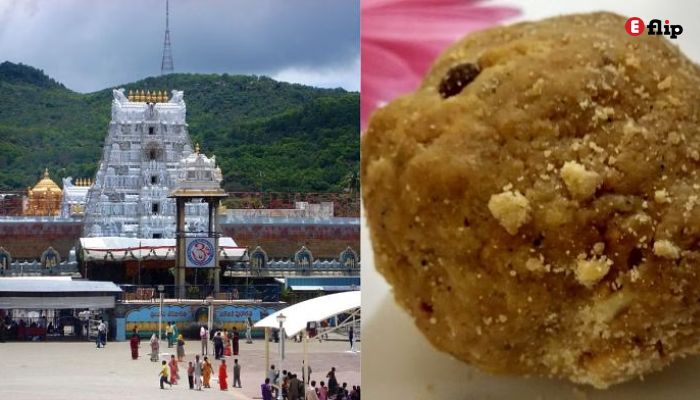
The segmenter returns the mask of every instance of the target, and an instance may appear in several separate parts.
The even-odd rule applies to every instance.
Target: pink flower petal
[[[366,129],[367,120],[373,110],[401,94],[415,90],[424,75],[437,55],[452,42],[470,32],[492,26],[504,19],[517,15],[520,11],[507,7],[484,6],[480,0],[363,0],[361,4],[362,19],[361,23],[362,67],[361,102],[362,130]]]
[[[420,81],[421,76],[414,71],[401,57],[371,42],[372,41],[363,42],[361,66],[361,115],[366,115],[400,93],[404,93],[413,90],[416,82]],[[362,130],[366,129],[363,124]]]

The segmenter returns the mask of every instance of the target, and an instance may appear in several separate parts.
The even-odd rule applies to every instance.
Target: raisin
[[[447,73],[440,82],[439,91],[443,98],[448,98],[458,94],[477,77],[480,72],[479,66],[471,63],[463,63],[449,69]]]
[[[632,269],[638,267],[641,263],[643,258],[643,254],[641,250],[640,249],[635,247],[630,252],[628,256],[627,263],[627,265],[628,269]]]
[[[423,301],[420,303],[420,307],[423,312],[428,314],[432,314],[433,312],[433,308],[432,304]]]

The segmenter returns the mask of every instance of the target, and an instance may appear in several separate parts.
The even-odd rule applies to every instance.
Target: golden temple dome
[[[49,176],[48,168],[46,168],[44,174],[43,178],[29,191],[33,192],[63,192],[60,188]]]
[[[24,215],[32,215],[43,216],[58,215],[60,212],[60,206],[63,193],[59,186],[49,177],[48,167],[44,173],[43,178],[32,188],[28,188],[28,195],[26,207],[24,211]]]

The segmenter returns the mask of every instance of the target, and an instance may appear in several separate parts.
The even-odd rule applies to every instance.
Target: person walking
[[[97,348],[104,347],[106,346],[106,324],[105,324],[103,319],[101,319],[99,325],[98,324],[97,343]]]
[[[329,324],[327,320],[322,320],[320,326],[321,324],[321,331],[323,332],[325,332],[318,336],[319,342],[322,342],[322,339],[328,339],[328,334],[326,333],[328,328]]]
[[[185,352],[184,345],[185,347],[185,342],[182,335],[180,333],[177,338],[177,352],[178,362],[184,362]]]
[[[233,330],[232,347],[233,355],[236,356],[239,354],[239,341],[240,339],[238,330],[234,326]]]
[[[210,388],[210,380],[213,369],[211,364],[208,360],[208,357],[204,357],[203,366],[203,384],[205,388]]]
[[[271,365],[270,369],[268,372],[267,377],[269,380],[269,382],[272,387],[277,386],[278,386],[278,388],[274,390],[276,392],[279,390],[278,381],[279,373],[279,372],[275,370],[275,365]],[[274,395],[277,396],[277,393]]]
[[[203,368],[202,362],[199,355],[195,355],[194,370],[194,382],[196,390],[202,390],[202,366]]]
[[[233,372],[233,382],[232,387],[236,387],[241,388],[241,382],[240,377],[241,367],[239,363],[238,364],[238,359],[234,359]]]
[[[317,393],[316,386],[316,382],[311,380],[311,384],[306,391],[305,396],[305,400],[320,400]]]
[[[178,384],[179,377],[178,373],[179,367],[178,369],[177,361],[174,354],[173,356],[172,354],[170,362],[168,363],[170,370],[170,383],[173,384]]]
[[[98,328],[95,341],[96,347],[97,348],[101,348],[101,336],[100,327],[98,323]]]
[[[202,349],[201,350],[202,356],[207,356],[208,354],[208,334],[207,330],[203,325],[200,329],[200,335],[201,345]]]
[[[227,380],[228,374],[227,376],[226,364],[225,359],[222,359],[221,362],[219,369],[218,378],[219,378],[220,390],[224,391],[228,390]]]
[[[168,381],[168,371],[169,369],[165,360],[162,361],[162,366],[161,370],[159,374],[160,378],[160,389],[164,389],[164,383],[168,383],[171,388],[172,384]]]
[[[308,366],[307,371],[305,371],[305,363],[306,362],[302,361],[302,382],[306,385],[307,382],[311,381],[311,376],[312,370],[310,364]]]
[[[289,400],[299,400],[303,393],[303,386],[300,380],[298,379],[296,374],[292,374],[289,382],[288,395]]]
[[[342,387],[339,388],[338,391],[337,397],[340,399],[345,400],[347,400],[348,395],[347,384],[346,382],[343,382]]]
[[[272,395],[272,389],[270,383],[270,379],[266,378],[263,384],[261,384],[261,389],[262,399],[265,400],[273,400]]]
[[[173,342],[175,342],[177,337],[178,337],[179,333],[177,326],[175,322],[173,322],[172,325],[172,329],[173,335],[172,333]]]
[[[223,339],[221,333],[221,331],[217,331],[213,339],[215,356],[215,359],[218,360],[220,359],[223,353]]]
[[[354,329],[351,325],[349,329],[349,333],[350,351],[353,352],[354,352]]]
[[[150,359],[153,363],[158,361],[159,353],[159,341],[154,333],[150,339],[151,355]]]
[[[253,325],[252,321],[250,317],[247,317],[246,322],[246,343],[248,344],[252,344],[252,325]]]
[[[138,334],[136,329],[134,329],[132,335],[130,339],[130,344],[132,360],[134,360],[138,359],[138,349],[140,341]]]
[[[226,330],[225,329],[222,335],[224,346],[223,356],[225,356],[229,357],[232,355],[231,342],[232,337],[230,333]]]
[[[329,371],[326,377],[327,379],[328,377],[328,383],[329,395],[333,395],[336,394],[338,387],[338,382],[335,375],[335,371],[336,371],[335,367],[332,367],[331,371]]]
[[[189,389],[194,389],[194,366],[192,362],[191,361],[188,363],[188,367],[187,371],[188,377]]]
[[[285,370],[283,370],[282,373],[282,379],[280,385],[280,389],[282,392],[282,398],[284,399],[288,399],[288,395],[289,381],[291,378],[291,373],[289,373]]]
[[[107,326],[103,319],[100,324],[101,330],[101,342],[103,347],[107,346],[106,345],[107,337]]]
[[[168,348],[172,348],[173,346],[173,327],[171,322],[168,322],[165,331],[168,344]]]

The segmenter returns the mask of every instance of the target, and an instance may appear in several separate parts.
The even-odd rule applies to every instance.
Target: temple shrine
[[[61,204],[63,196],[63,190],[51,179],[47,168],[44,172],[43,178],[32,188],[28,188],[26,209],[24,211],[24,215],[35,216],[54,216],[59,215],[61,208]]]

